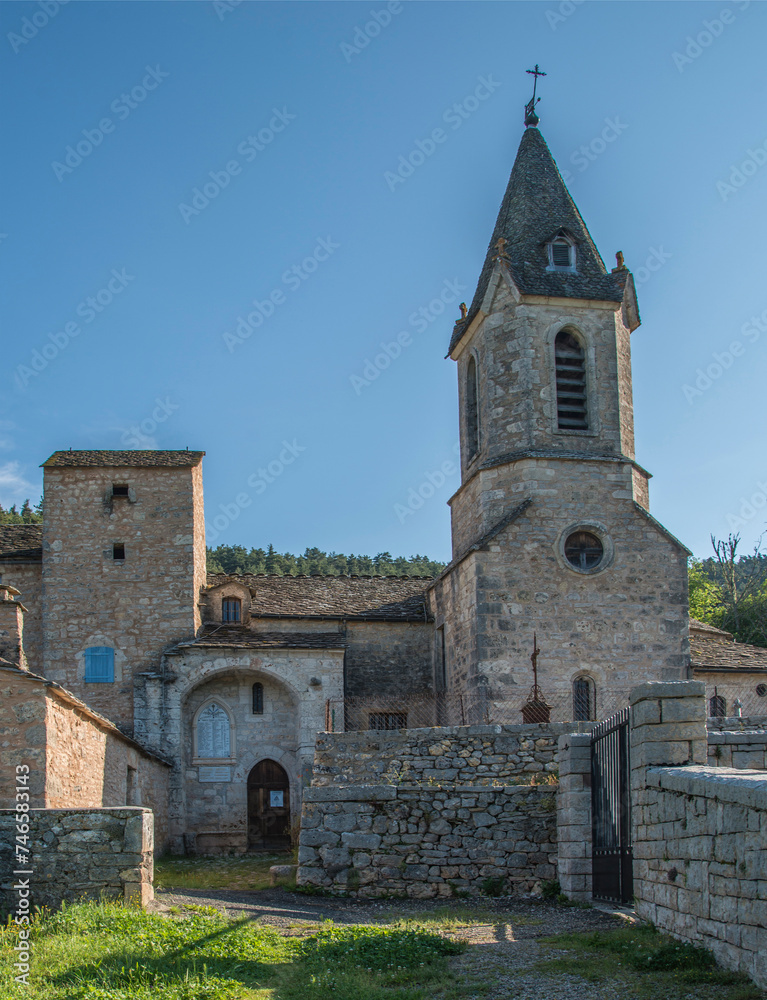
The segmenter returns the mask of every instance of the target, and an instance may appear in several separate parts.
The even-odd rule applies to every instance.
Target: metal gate
[[[628,904],[633,896],[633,853],[631,835],[629,737],[629,709],[626,708],[596,726],[592,732],[591,747],[592,831],[592,894],[594,898]]]

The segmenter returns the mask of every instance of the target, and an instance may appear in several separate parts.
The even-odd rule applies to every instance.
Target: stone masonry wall
[[[433,690],[434,669],[433,654],[434,626],[429,623],[364,622],[348,622],[346,630],[347,645],[345,663],[346,676],[345,693],[348,697],[388,694],[408,695]]]
[[[737,769],[746,769],[767,770],[767,725],[762,724],[760,728],[733,731],[725,730],[708,730],[707,764],[713,766],[731,767]]]
[[[386,785],[378,786],[315,787],[305,791],[299,852],[298,883],[369,897],[400,895],[415,898],[449,897],[463,893],[478,895],[492,879],[505,893],[518,894],[540,891],[541,882],[556,879],[556,814],[555,789],[548,786],[493,787],[455,784],[448,789]]]
[[[168,787],[170,768],[157,758],[145,753],[106,720],[96,717],[70,695],[36,675],[8,668],[0,668],[0,807],[10,807],[15,800],[15,769],[17,765],[28,765],[30,804],[35,807],[88,809],[100,807],[144,806],[153,809],[158,850],[163,850],[167,840]]]
[[[45,519],[43,529],[43,627],[45,676],[56,681],[132,735],[134,722],[134,675],[157,670],[163,649],[176,641],[193,637],[199,622],[199,587],[204,583],[201,480],[198,468],[70,468],[48,467],[45,471]],[[84,650],[92,646],[107,646],[115,649],[115,678],[113,683],[91,683],[84,680]],[[135,494],[135,502],[128,498],[108,499],[112,483],[127,483]],[[125,544],[125,560],[113,560],[112,544]]]
[[[555,775],[558,740],[561,735],[575,731],[588,732],[594,723],[561,723],[533,725],[485,725],[355,733],[324,733],[319,735],[316,746],[313,785],[378,783],[399,781],[409,784],[440,783],[447,782],[476,785],[510,784],[515,777],[528,781],[533,774]]]
[[[705,766],[706,752],[705,686],[699,681],[671,684],[647,683],[631,692],[632,822],[634,837],[634,888],[637,914],[674,936],[709,948],[723,966],[749,974],[761,987],[767,987],[767,858],[764,832],[767,827],[767,772]]]
[[[32,857],[30,883],[32,906],[57,907],[64,900],[73,901],[82,897],[97,898],[103,895],[146,904],[153,898],[153,830],[152,815],[149,809],[124,807],[96,809],[33,809],[29,814]],[[16,813],[2,808],[0,812],[0,909],[15,910],[17,897],[13,887],[17,877],[12,874],[16,864],[13,853],[16,834]]]
[[[0,578],[3,583],[14,587],[22,593],[19,599],[26,609],[24,617],[24,649],[28,668],[34,672],[42,673],[42,562],[18,562],[11,560],[6,561],[0,560]]]

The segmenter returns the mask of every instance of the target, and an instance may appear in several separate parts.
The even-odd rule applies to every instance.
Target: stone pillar
[[[706,764],[707,742],[705,684],[700,681],[681,681],[677,682],[648,682],[632,689],[629,697],[631,708],[631,751],[632,789],[644,787],[644,768],[655,766],[683,766],[687,764]]]
[[[591,858],[592,836],[591,785],[591,736],[587,733],[574,733],[561,736],[558,742],[559,787],[557,797],[558,878],[562,893],[572,900],[589,900],[592,893],[592,862]]]
[[[26,610],[22,604],[13,598],[19,596],[20,592],[11,586],[5,585],[0,585],[0,658],[4,659],[24,670],[28,669],[23,647],[23,615]]]
[[[631,690],[629,698],[631,709],[631,772],[632,836],[634,848],[634,891],[637,915],[654,923],[656,915],[651,885],[648,881],[649,865],[655,863],[656,845],[648,834],[648,827],[656,827],[664,820],[657,799],[657,790],[648,783],[647,768],[669,766],[706,765],[707,741],[705,683],[698,681],[675,682],[648,682]]]

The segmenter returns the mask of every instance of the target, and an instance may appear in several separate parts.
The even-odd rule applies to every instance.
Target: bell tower
[[[687,644],[686,549],[649,515],[648,474],[635,460],[630,337],[640,324],[634,281],[619,252],[615,267],[608,271],[539,131],[535,96],[525,109],[525,127],[472,301],[455,324],[447,355],[457,363],[461,453],[461,485],[450,501],[454,561],[433,589],[436,620],[452,638],[453,679],[464,688],[482,688],[485,704],[527,686],[534,631],[541,646],[541,686],[568,696],[574,679],[585,678],[595,691],[614,696],[637,681],[683,677]]]

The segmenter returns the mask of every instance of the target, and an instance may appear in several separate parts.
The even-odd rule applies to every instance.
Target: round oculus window
[[[756,694],[760,697],[764,697],[767,693],[767,685],[763,684],[759,684],[756,688]]]
[[[604,555],[604,548],[600,539],[592,532],[582,530],[574,532],[567,537],[564,547],[564,554],[570,565],[581,571],[586,571],[594,569],[601,563]]]

